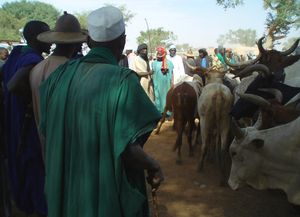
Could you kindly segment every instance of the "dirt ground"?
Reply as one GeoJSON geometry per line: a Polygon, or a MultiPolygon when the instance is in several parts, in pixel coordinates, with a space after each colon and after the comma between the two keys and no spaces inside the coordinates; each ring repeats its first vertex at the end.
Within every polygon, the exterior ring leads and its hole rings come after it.
{"type": "Polygon", "coordinates": [[[300,217],[300,209],[289,204],[284,193],[278,190],[271,190],[259,191],[247,186],[235,191],[231,190],[229,186],[223,187],[219,187],[219,174],[216,166],[211,163],[205,162],[204,167],[204,172],[199,174],[196,170],[199,156],[199,147],[194,157],[189,157],[187,141],[184,135],[183,140],[182,155],[183,165],[178,165],[175,163],[176,159],[176,153],[172,151],[176,138],[176,133],[172,129],[172,122],[166,122],[163,126],[159,135],[152,134],[150,138],[145,145],[145,150],[160,162],[165,176],[165,181],[161,186],[157,193],[158,203],[159,217],[296,217],[300,217]]]}

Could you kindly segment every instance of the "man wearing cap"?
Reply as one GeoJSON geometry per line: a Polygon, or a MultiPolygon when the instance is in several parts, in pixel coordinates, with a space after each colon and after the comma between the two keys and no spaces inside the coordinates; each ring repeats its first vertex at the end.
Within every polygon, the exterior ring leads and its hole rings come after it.
{"type": "MultiPolygon", "coordinates": [[[[70,59],[77,51],[79,46],[86,40],[87,36],[81,29],[79,22],[76,17],[64,11],[64,14],[57,19],[54,30],[47,31],[40,34],[36,37],[39,41],[52,44],[55,42],[56,46],[52,54],[46,59],[42,61],[38,64],[31,70],[29,78],[32,94],[32,104],[35,120],[38,127],[39,124],[40,111],[39,88],[41,83],[48,78],[49,75],[60,65],[64,63],[70,59]]],[[[43,138],[44,137],[40,136],[42,148],[42,152],[44,155],[44,143],[43,138]]]]}
{"type": "Polygon", "coordinates": [[[135,59],[133,63],[133,70],[138,74],[140,78],[140,82],[144,90],[147,94],[150,99],[154,102],[154,98],[153,87],[150,81],[151,81],[151,77],[150,77],[152,73],[150,69],[149,61],[148,56],[148,47],[145,43],[138,45],[137,52],[138,56],[135,59]]]}
{"type": "Polygon", "coordinates": [[[183,60],[184,65],[185,73],[187,76],[191,77],[191,81],[192,79],[192,78],[195,73],[194,71],[189,68],[187,64],[189,64],[191,66],[196,67],[196,63],[194,58],[194,54],[192,50],[190,49],[188,50],[186,50],[188,51],[183,54],[187,57],[183,60]]]}
{"type": "Polygon", "coordinates": [[[3,73],[4,92],[5,134],[5,141],[8,148],[8,160],[10,180],[10,184],[15,203],[18,209],[25,212],[28,215],[34,213],[41,215],[47,215],[47,209],[44,194],[44,167],[42,159],[40,145],[38,137],[37,128],[32,115],[32,110],[28,98],[30,98],[30,90],[28,77],[29,73],[33,66],[43,60],[42,53],[50,51],[50,44],[39,42],[36,38],[38,34],[49,30],[49,26],[45,23],[40,21],[30,21],[24,26],[23,34],[27,44],[26,46],[15,46],[2,69],[3,73]],[[15,92],[14,87],[21,82],[22,86],[21,90],[15,92]]]}
{"type": "Polygon", "coordinates": [[[148,176],[147,180],[155,191],[163,179],[162,171],[157,161],[153,159],[144,152],[142,148],[161,116],[140,85],[138,76],[130,69],[118,66],[118,61],[122,53],[126,40],[125,25],[121,11],[113,6],[106,6],[90,13],[87,20],[89,36],[86,41],[91,49],[87,55],[80,59],[68,62],[58,67],[41,86],[40,90],[41,110],[41,130],[46,140],[46,182],[45,189],[48,205],[48,217],[149,217],[144,173],[146,169],[148,176]]]}
{"type": "Polygon", "coordinates": [[[176,54],[176,47],[175,45],[171,45],[169,49],[169,55],[167,55],[167,57],[172,63],[174,67],[173,72],[173,79],[174,85],[178,83],[184,79],[185,75],[184,67],[182,57],[176,54]]]}

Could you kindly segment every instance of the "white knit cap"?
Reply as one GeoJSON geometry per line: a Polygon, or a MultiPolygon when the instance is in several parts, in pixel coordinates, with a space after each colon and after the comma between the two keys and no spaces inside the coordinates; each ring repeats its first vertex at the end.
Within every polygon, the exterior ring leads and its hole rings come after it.
{"type": "Polygon", "coordinates": [[[111,41],[119,37],[125,30],[125,25],[122,12],[117,8],[112,6],[106,6],[93,11],[89,14],[87,19],[89,36],[95,41],[98,42],[104,42],[111,41]]]}
{"type": "Polygon", "coordinates": [[[176,49],[176,47],[173,43],[169,48],[170,49],[176,49]]]}

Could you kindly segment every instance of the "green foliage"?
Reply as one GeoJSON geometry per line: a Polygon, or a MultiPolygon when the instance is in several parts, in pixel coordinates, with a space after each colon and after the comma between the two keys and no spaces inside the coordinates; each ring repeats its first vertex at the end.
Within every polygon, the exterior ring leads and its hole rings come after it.
{"type": "Polygon", "coordinates": [[[221,6],[223,6],[224,9],[231,8],[235,8],[235,7],[243,4],[244,3],[243,0],[217,0],[217,4],[221,6]]]}
{"type": "Polygon", "coordinates": [[[29,1],[24,0],[18,1],[8,3],[4,3],[0,9],[1,20],[0,21],[0,28],[1,30],[0,35],[0,39],[20,40],[19,29],[22,29],[27,22],[31,20],[39,20],[45,22],[52,28],[54,27],[57,18],[61,13],[55,8],[52,5],[36,1],[29,1]]]}
{"type": "Polygon", "coordinates": [[[240,29],[233,31],[234,30],[229,30],[229,32],[227,34],[223,35],[220,36],[217,41],[219,45],[223,45],[226,43],[236,44],[240,44],[245,46],[249,46],[250,47],[255,45],[256,35],[256,30],[250,29],[240,29]]]}
{"type": "Polygon", "coordinates": [[[82,11],[84,12],[76,13],[74,14],[78,20],[80,24],[82,29],[87,29],[87,17],[90,12],[91,11],[82,11]]]}
{"type": "Polygon", "coordinates": [[[167,47],[171,45],[173,41],[175,41],[177,37],[172,31],[167,31],[162,28],[164,27],[160,27],[156,29],[149,29],[149,31],[142,31],[140,32],[140,36],[138,36],[137,41],[138,44],[144,43],[148,44],[150,54],[151,53],[155,53],[155,49],[159,46],[167,47]],[[149,40],[150,38],[150,42],[149,40]]]}
{"type": "MultiPolygon", "coordinates": [[[[266,21],[267,36],[267,40],[270,41],[270,48],[272,48],[275,41],[280,39],[286,37],[292,28],[298,29],[300,26],[300,0],[262,0],[264,5],[265,9],[268,13],[266,21]]],[[[231,8],[235,8],[235,7],[243,4],[243,0],[216,0],[217,4],[223,6],[224,9],[231,8]]]]}
{"type": "Polygon", "coordinates": [[[0,35],[0,39],[3,40],[12,40],[19,41],[20,39],[19,30],[22,26],[22,22],[16,18],[12,16],[8,13],[6,11],[0,10],[0,18],[1,16],[0,23],[0,28],[1,30],[0,35]]]}
{"type": "Polygon", "coordinates": [[[266,19],[266,24],[268,32],[268,36],[270,37],[273,42],[282,38],[286,37],[292,28],[298,29],[300,26],[300,1],[298,0],[264,0],[264,7],[268,12],[267,21],[266,19]]]}

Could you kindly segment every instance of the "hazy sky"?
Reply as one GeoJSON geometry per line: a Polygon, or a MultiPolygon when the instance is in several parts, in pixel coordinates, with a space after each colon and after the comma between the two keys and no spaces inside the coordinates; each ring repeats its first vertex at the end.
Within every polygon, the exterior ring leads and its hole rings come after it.
{"type": "MultiPolygon", "coordinates": [[[[127,47],[131,47],[135,49],[137,45],[136,39],[139,35],[140,31],[145,31],[147,28],[145,20],[146,18],[150,28],[155,28],[162,27],[166,30],[173,31],[177,38],[176,44],[187,43],[196,48],[213,46],[216,47],[219,35],[227,33],[230,29],[234,30],[251,28],[256,30],[258,39],[265,33],[265,20],[267,13],[263,8],[263,0],[245,0],[243,5],[233,9],[229,9],[225,10],[216,4],[216,0],[153,0],[149,1],[139,0],[108,0],[104,1],[98,0],[40,0],[43,2],[48,3],[63,11],[65,10],[71,13],[94,10],[100,7],[105,3],[109,3],[117,5],[125,4],[128,10],[132,11],[135,15],[128,25],[126,30],[127,38],[127,47]]],[[[300,31],[291,31],[290,37],[300,37],[300,31]]],[[[0,3],[7,2],[6,0],[0,0],[0,3]]]]}

